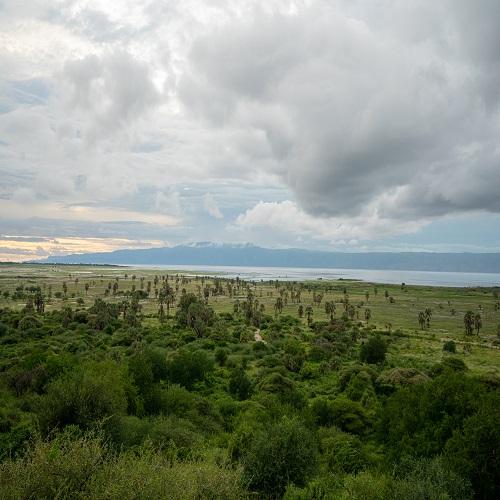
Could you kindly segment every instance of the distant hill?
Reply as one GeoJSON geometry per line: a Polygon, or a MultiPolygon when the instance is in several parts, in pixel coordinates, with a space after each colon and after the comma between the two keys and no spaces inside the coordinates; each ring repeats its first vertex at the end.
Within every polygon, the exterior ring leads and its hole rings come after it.
{"type": "Polygon", "coordinates": [[[111,252],[76,254],[61,256],[53,256],[38,262],[74,264],[147,265],[205,265],[228,266],[283,267],[358,269],[440,271],[459,272],[481,272],[500,273],[500,253],[440,253],[414,252],[392,253],[386,252],[348,253],[304,250],[300,249],[271,249],[248,245],[231,245],[195,244],[161,248],[126,250],[119,250],[111,252]]]}

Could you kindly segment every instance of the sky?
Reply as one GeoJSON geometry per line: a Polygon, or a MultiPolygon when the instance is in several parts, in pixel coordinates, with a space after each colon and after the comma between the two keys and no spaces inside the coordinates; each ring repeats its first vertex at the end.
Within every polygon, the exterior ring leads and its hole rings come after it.
{"type": "Polygon", "coordinates": [[[343,251],[500,251],[500,2],[496,0],[265,0],[0,0],[0,260],[23,260],[70,253],[167,246],[203,241],[343,251]]]}

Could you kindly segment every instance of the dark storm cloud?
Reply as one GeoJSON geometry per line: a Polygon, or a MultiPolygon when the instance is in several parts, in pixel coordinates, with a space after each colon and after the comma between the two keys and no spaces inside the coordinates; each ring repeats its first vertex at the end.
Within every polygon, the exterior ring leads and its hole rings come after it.
{"type": "Polygon", "coordinates": [[[355,8],[349,16],[337,8],[319,2],[295,16],[260,14],[203,37],[194,44],[190,58],[190,69],[181,82],[181,95],[186,107],[216,127],[244,129],[249,135],[257,129],[263,132],[278,163],[276,171],[294,192],[300,204],[311,213],[323,216],[355,215],[369,209],[390,218],[419,218],[471,210],[499,211],[500,169],[499,146],[500,32],[497,28],[500,11],[500,3],[486,0],[478,2],[413,2],[403,5],[386,2],[379,5],[382,20],[365,14],[358,16],[355,8]],[[425,25],[432,11],[443,23],[431,25],[435,31],[426,31],[425,25]],[[393,28],[392,22],[412,25],[413,32],[393,28]]]}

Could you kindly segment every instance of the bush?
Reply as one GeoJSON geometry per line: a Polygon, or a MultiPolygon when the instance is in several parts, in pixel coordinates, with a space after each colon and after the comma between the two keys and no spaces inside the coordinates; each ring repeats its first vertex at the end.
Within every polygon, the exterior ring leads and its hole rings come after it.
{"type": "Polygon", "coordinates": [[[329,471],[340,473],[356,473],[362,470],[368,463],[367,459],[363,450],[363,446],[361,441],[358,436],[343,432],[335,428],[329,429],[321,429],[319,433],[320,445],[320,449],[322,453],[322,457],[329,471]]]}
{"type": "Polygon", "coordinates": [[[8,326],[1,322],[0,323],[0,337],[7,335],[8,331],[8,326]]]}
{"type": "Polygon", "coordinates": [[[37,441],[26,457],[16,460],[8,460],[0,464],[0,489],[4,500],[16,500],[22,498],[77,498],[119,500],[125,499],[166,498],[174,500],[193,500],[208,498],[215,500],[245,498],[240,469],[229,470],[209,462],[199,463],[179,463],[151,448],[145,448],[132,452],[111,453],[99,438],[94,436],[72,437],[62,435],[51,441],[37,441]]]}
{"type": "Polygon", "coordinates": [[[385,341],[379,336],[375,336],[377,337],[372,337],[365,343],[361,346],[360,353],[360,357],[361,361],[372,364],[384,363],[387,350],[387,346],[385,341]]]}
{"type": "Polygon", "coordinates": [[[31,315],[27,315],[20,320],[18,325],[18,329],[23,332],[26,332],[30,330],[39,328],[42,326],[42,322],[37,318],[36,317],[31,315]]]}
{"type": "Polygon", "coordinates": [[[229,381],[229,391],[231,395],[239,400],[244,400],[249,398],[252,392],[252,382],[246,373],[243,367],[232,370],[231,375],[229,381]]]}
{"type": "Polygon", "coordinates": [[[453,340],[449,340],[449,341],[444,342],[443,347],[443,351],[451,353],[456,353],[456,345],[454,341],[453,340]]]}
{"type": "Polygon", "coordinates": [[[227,360],[228,356],[228,350],[224,348],[218,348],[215,352],[215,359],[219,366],[224,366],[227,360]]]}
{"type": "Polygon", "coordinates": [[[0,466],[0,490],[4,499],[37,498],[75,498],[83,493],[96,470],[106,455],[106,449],[101,440],[94,437],[84,437],[72,439],[68,436],[62,435],[51,441],[36,441],[25,457],[17,460],[6,460],[0,466]]]}
{"type": "Polygon", "coordinates": [[[344,397],[340,397],[332,401],[321,398],[314,400],[311,409],[315,423],[320,426],[330,426],[335,425],[347,432],[358,434],[364,433],[370,424],[370,420],[366,414],[362,406],[357,402],[352,401],[344,397]]]}
{"type": "Polygon", "coordinates": [[[386,451],[388,461],[397,460],[406,455],[413,456],[431,457],[442,452],[447,440],[451,438],[455,430],[460,429],[465,419],[475,412],[481,405],[486,389],[481,383],[467,378],[462,374],[448,371],[430,382],[400,389],[388,399],[387,403],[381,413],[380,436],[387,446],[386,451]]]}
{"type": "Polygon", "coordinates": [[[208,373],[213,370],[213,362],[204,351],[193,351],[181,350],[176,353],[167,365],[167,376],[170,381],[174,383],[179,384],[189,389],[197,382],[204,380],[208,373]]]}
{"type": "Polygon", "coordinates": [[[498,391],[489,394],[476,414],[466,419],[462,429],[457,429],[451,439],[446,443],[445,452],[447,461],[456,472],[462,477],[468,478],[471,482],[477,498],[500,498],[500,470],[498,458],[498,451],[500,447],[500,428],[498,424],[498,410],[500,406],[500,399],[498,391]]]}
{"type": "Polygon", "coordinates": [[[119,366],[111,362],[103,363],[88,363],[67,373],[48,385],[47,392],[40,400],[38,407],[38,412],[41,428],[45,432],[72,424],[85,428],[114,415],[124,414],[127,408],[126,386],[127,382],[123,372],[119,366]]]}
{"type": "Polygon", "coordinates": [[[383,372],[377,379],[377,386],[380,388],[387,386],[392,389],[420,384],[430,381],[430,377],[416,369],[412,368],[395,368],[383,372]]]}
{"type": "Polygon", "coordinates": [[[249,484],[250,488],[270,496],[282,496],[289,483],[299,486],[304,486],[307,480],[315,469],[317,460],[317,451],[316,444],[311,433],[300,423],[295,419],[290,419],[285,417],[278,422],[270,425],[267,429],[256,433],[254,438],[243,458],[244,470],[244,475],[249,484]]]}
{"type": "Polygon", "coordinates": [[[431,375],[435,377],[442,374],[446,372],[454,372],[458,373],[467,371],[468,369],[467,365],[463,360],[459,358],[454,356],[450,356],[445,358],[438,364],[432,367],[431,371],[431,375]]]}
{"type": "Polygon", "coordinates": [[[399,466],[400,470],[396,470],[396,476],[391,487],[389,498],[395,500],[403,499],[414,500],[419,500],[427,498],[434,499],[442,499],[467,500],[472,498],[472,492],[468,481],[458,475],[446,465],[440,457],[432,459],[412,459],[403,461],[399,466]]]}

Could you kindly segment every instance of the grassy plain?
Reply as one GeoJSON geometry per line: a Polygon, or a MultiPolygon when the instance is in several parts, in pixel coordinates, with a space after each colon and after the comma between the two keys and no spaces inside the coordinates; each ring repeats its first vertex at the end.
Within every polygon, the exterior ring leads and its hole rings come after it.
{"type": "MultiPolygon", "coordinates": [[[[300,283],[288,282],[252,282],[251,288],[256,299],[263,305],[267,314],[274,314],[274,308],[280,289],[301,288],[301,303],[304,309],[312,305],[314,321],[328,320],[324,305],[328,301],[335,301],[337,318],[343,311],[343,301],[346,291],[350,304],[355,306],[356,320],[366,325],[365,309],[370,309],[371,315],[368,324],[378,331],[390,336],[389,363],[392,357],[398,366],[418,367],[434,362],[439,362],[443,355],[443,343],[451,338],[457,345],[457,354],[462,356],[468,367],[475,372],[500,375],[500,361],[499,336],[500,322],[499,289],[483,287],[460,288],[402,285],[388,285],[346,280],[326,281],[318,280],[300,283]],[[468,310],[481,314],[482,326],[478,335],[465,336],[463,318],[468,310]],[[421,330],[418,321],[418,313],[427,309],[433,311],[429,329],[421,330]],[[313,298],[315,294],[322,294],[321,304],[314,305],[313,298]]],[[[180,296],[182,289],[200,296],[206,286],[213,287],[214,279],[193,272],[125,267],[60,265],[2,264],[0,268],[0,307],[22,309],[27,301],[13,299],[17,287],[40,286],[46,296],[50,293],[51,297],[44,310],[59,309],[67,304],[74,308],[91,306],[98,297],[110,302],[120,302],[131,288],[146,290],[151,281],[149,298],[141,300],[144,325],[157,325],[158,303],[154,293],[154,278],[169,274],[176,289],[176,295],[180,296]],[[105,292],[117,280],[118,290],[116,294],[105,292]]],[[[233,312],[235,301],[245,301],[247,291],[243,287],[229,296],[227,285],[232,281],[221,277],[223,294],[208,297],[208,302],[216,312],[233,312]]],[[[298,317],[298,305],[288,297],[280,314],[298,317]]],[[[175,314],[175,304],[171,310],[171,315],[175,314]]],[[[300,321],[306,324],[306,314],[300,321]]]]}

